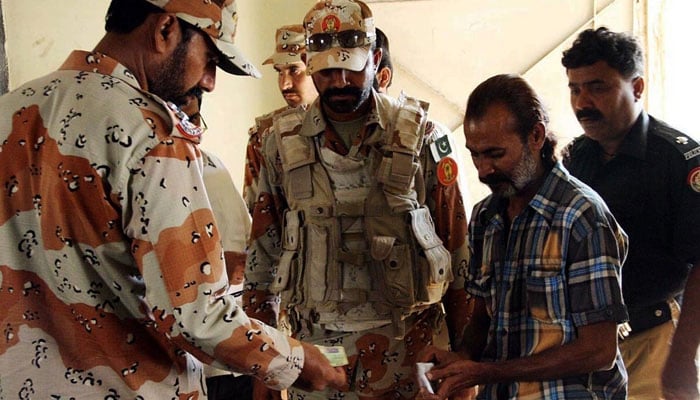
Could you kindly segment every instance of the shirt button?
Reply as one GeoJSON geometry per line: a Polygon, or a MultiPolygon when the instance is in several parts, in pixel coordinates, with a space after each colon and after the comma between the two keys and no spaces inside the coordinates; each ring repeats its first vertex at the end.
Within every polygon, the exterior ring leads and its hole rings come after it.
{"type": "Polygon", "coordinates": [[[662,310],[658,309],[656,311],[655,309],[654,315],[657,317],[661,317],[663,314],[662,310]]]}

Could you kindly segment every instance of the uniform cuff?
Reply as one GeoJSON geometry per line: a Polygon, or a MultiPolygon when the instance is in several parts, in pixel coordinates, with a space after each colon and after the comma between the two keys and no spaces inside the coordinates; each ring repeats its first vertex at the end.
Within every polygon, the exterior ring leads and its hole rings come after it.
{"type": "Polygon", "coordinates": [[[267,374],[263,378],[264,384],[269,388],[275,390],[282,390],[291,386],[298,378],[302,370],[304,363],[304,351],[300,342],[269,326],[264,326],[263,329],[268,336],[274,341],[273,347],[279,352],[279,355],[273,359],[268,368],[267,374]]]}

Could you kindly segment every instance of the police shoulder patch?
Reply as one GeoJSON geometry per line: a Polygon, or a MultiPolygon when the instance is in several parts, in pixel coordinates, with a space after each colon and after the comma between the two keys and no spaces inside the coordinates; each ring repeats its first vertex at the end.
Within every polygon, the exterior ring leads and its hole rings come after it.
{"type": "Polygon", "coordinates": [[[687,178],[687,182],[690,188],[694,191],[700,193],[700,167],[695,167],[697,168],[692,169],[689,174],[687,178]]]}
{"type": "Polygon", "coordinates": [[[685,160],[688,172],[686,182],[693,191],[700,193],[700,143],[693,138],[673,128],[658,120],[654,120],[655,124],[653,132],[660,137],[664,139],[672,145],[682,156],[685,160]]]}
{"type": "Polygon", "coordinates": [[[700,155],[700,144],[694,138],[679,131],[671,127],[660,121],[656,120],[656,126],[653,132],[668,142],[683,155],[686,161],[689,161],[698,158],[700,155]]]}

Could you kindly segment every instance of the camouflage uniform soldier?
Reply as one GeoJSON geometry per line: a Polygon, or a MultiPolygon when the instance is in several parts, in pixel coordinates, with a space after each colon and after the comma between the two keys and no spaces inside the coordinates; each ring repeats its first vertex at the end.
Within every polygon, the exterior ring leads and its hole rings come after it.
{"type": "Polygon", "coordinates": [[[290,108],[299,107],[306,108],[318,95],[310,76],[306,74],[306,67],[301,57],[306,53],[304,28],[301,24],[281,26],[276,32],[275,39],[276,43],[274,53],[264,61],[263,65],[272,64],[278,75],[278,86],[287,106],[283,107],[257,118],[254,126],[249,129],[249,139],[246,152],[246,165],[243,191],[246,202],[251,213],[257,197],[257,182],[262,160],[260,153],[260,147],[263,140],[272,125],[274,117],[290,108]]]}
{"type": "Polygon", "coordinates": [[[234,0],[188,1],[146,0],[112,0],[106,21],[107,32],[92,52],[74,51],[59,70],[26,84],[0,98],[0,164],[0,178],[4,188],[0,201],[0,319],[5,337],[0,346],[0,397],[30,399],[206,399],[202,363],[257,376],[272,388],[281,389],[295,383],[322,388],[329,384],[339,387],[345,383],[344,371],[333,369],[318,350],[247,317],[229,294],[220,236],[202,178],[203,160],[198,144],[202,133],[172,101],[215,88],[216,67],[240,76],[257,74],[233,43],[237,15],[234,0]]]}
{"type": "Polygon", "coordinates": [[[410,399],[418,392],[412,371],[417,353],[432,341],[445,325],[443,304],[447,309],[447,325],[454,339],[461,330],[466,305],[463,275],[468,258],[466,239],[467,217],[458,180],[458,170],[449,133],[442,126],[427,119],[427,104],[403,95],[398,100],[378,93],[372,88],[375,69],[383,53],[375,46],[375,27],[370,9],[361,1],[334,0],[317,3],[305,17],[307,41],[307,67],[321,96],[304,112],[294,109],[277,116],[263,144],[258,198],[254,205],[252,239],[246,267],[246,313],[274,323],[278,300],[296,337],[315,344],[345,349],[349,361],[347,367],[352,393],[289,391],[291,399],[365,398],[410,399]]]}
{"type": "MultiPolygon", "coordinates": [[[[250,230],[251,220],[243,199],[226,166],[214,153],[200,148],[204,167],[202,176],[217,226],[219,228],[229,284],[227,294],[233,295],[240,307],[242,297],[247,241],[250,230]]],[[[253,400],[252,385],[252,377],[204,365],[204,371],[206,378],[207,394],[208,400],[225,400],[234,397],[238,400],[253,400]]],[[[179,99],[175,102],[188,117],[191,122],[206,131],[207,125],[201,113],[202,100],[202,92],[197,90],[194,97],[179,99]]]]}

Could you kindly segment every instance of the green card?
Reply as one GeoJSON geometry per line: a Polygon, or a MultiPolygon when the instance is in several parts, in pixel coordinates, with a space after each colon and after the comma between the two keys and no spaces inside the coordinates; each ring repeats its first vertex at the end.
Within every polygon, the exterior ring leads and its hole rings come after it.
{"type": "Polygon", "coordinates": [[[344,348],[339,346],[325,346],[315,345],[325,357],[329,360],[330,364],[334,367],[348,365],[348,360],[344,348]]]}

